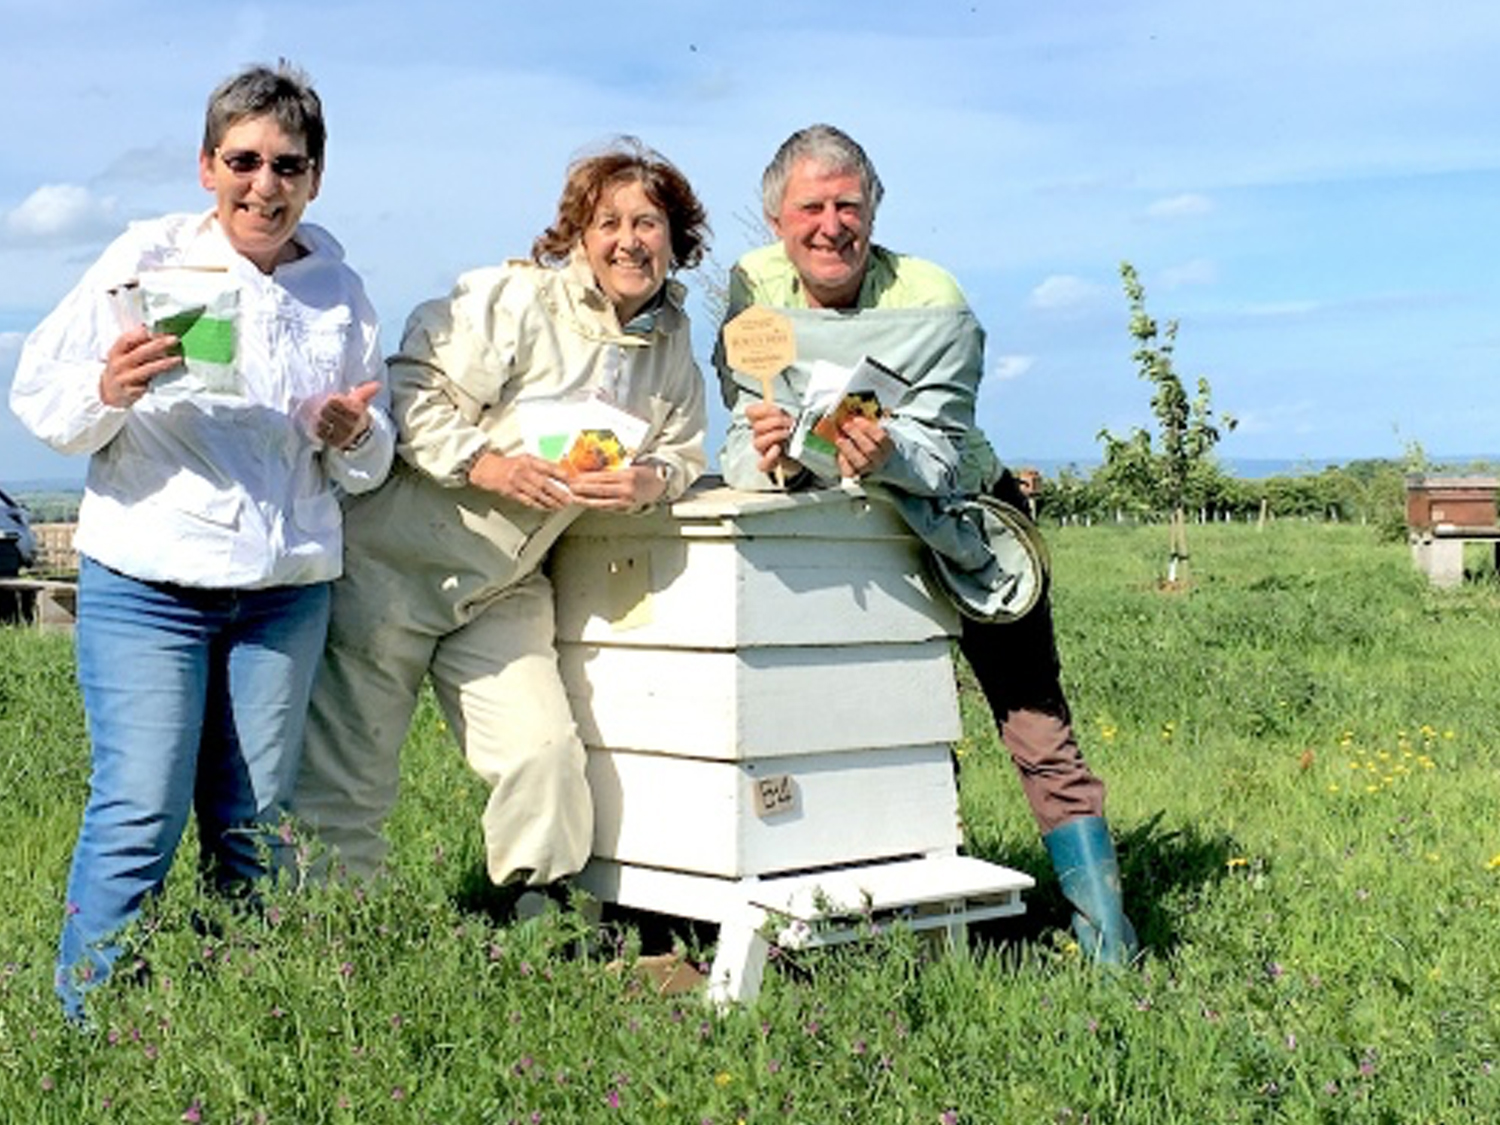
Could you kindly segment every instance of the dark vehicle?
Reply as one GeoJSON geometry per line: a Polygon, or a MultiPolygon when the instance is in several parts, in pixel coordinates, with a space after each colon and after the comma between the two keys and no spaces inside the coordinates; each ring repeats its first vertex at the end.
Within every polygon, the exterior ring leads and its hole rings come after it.
{"type": "Polygon", "coordinates": [[[34,565],[36,557],[36,541],[30,525],[26,509],[0,489],[0,577],[14,577],[21,567],[34,565]]]}

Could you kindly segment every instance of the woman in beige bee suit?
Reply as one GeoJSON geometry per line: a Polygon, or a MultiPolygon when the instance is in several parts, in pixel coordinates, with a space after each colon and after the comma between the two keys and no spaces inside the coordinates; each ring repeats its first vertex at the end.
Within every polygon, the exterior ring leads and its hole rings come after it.
{"type": "Polygon", "coordinates": [[[350,505],[344,577],[335,585],[329,642],[314,697],[293,809],[331,851],[332,863],[357,878],[374,875],[388,851],[381,829],[397,798],[400,750],[427,674],[470,766],[492,789],[482,819],[489,876],[497,884],[545,885],[580,870],[591,850],[592,806],[584,772],[585,758],[557,667],[552,586],[539,566],[568,524],[587,508],[630,510],[674,499],[703,471],[706,416],[702,379],[692,356],[682,286],[668,274],[697,265],[705,248],[706,216],[685,177],[661,156],[629,139],[571,165],[554,222],[533,245],[532,259],[464,273],[449,296],[420,305],[409,318],[399,353],[388,361],[399,439],[397,465],[387,485],[350,505]],[[634,461],[623,468],[579,473],[526,451],[527,420],[550,403],[579,396],[600,396],[650,423],[634,461]]]}

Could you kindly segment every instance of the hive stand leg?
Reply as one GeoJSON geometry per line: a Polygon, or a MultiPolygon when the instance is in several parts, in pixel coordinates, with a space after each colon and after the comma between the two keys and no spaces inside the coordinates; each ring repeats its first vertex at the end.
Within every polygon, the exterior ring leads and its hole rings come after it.
{"type": "Polygon", "coordinates": [[[962,902],[946,904],[947,908],[954,912],[943,929],[947,945],[947,951],[950,956],[962,956],[968,954],[968,933],[966,903],[962,902]]]}
{"type": "Polygon", "coordinates": [[[1462,539],[1435,539],[1428,545],[1425,569],[1432,585],[1439,588],[1449,589],[1461,586],[1464,576],[1464,545],[1462,539]]]}
{"type": "Polygon", "coordinates": [[[931,956],[968,956],[967,900],[957,900],[935,904],[919,910],[919,914],[947,913],[948,917],[941,924],[921,931],[927,950],[931,956]]]}
{"type": "Polygon", "coordinates": [[[721,921],[716,955],[712,967],[707,996],[716,1007],[723,1008],[730,1004],[753,1001],[760,989],[769,947],[759,928],[763,918],[761,912],[747,906],[721,921]]]}

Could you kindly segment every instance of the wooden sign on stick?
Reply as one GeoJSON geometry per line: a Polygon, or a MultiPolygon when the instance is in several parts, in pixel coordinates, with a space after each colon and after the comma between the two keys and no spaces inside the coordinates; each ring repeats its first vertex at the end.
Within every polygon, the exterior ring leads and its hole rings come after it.
{"type": "MultiPolygon", "coordinates": [[[[761,383],[763,401],[774,405],[774,379],[796,358],[795,339],[791,321],[783,314],[762,306],[750,306],[725,324],[723,332],[726,359],[732,368],[758,379],[761,383]]],[[[778,486],[784,486],[784,474],[778,464],[775,474],[778,486]]]]}

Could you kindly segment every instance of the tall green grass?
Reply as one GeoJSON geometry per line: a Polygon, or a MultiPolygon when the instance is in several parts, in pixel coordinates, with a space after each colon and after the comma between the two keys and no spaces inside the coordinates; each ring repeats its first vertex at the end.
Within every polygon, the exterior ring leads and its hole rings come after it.
{"type": "MultiPolygon", "coordinates": [[[[49,976],[66,866],[86,785],[86,739],[65,639],[0,630],[0,1054],[0,1122],[913,1122],[1469,1122],[1500,1119],[1500,948],[1499,589],[1489,574],[1454,593],[1428,591],[1404,551],[1358,528],[1285,523],[1194,529],[1191,589],[1159,590],[1166,538],[1160,529],[1070,528],[1052,532],[1059,642],[1082,744],[1108,785],[1131,911],[1149,951],[1139,967],[1119,975],[1091,972],[1066,936],[1067,915],[991,719],[966,686],[961,792],[970,851],[1038,875],[1025,917],[977,928],[967,956],[940,956],[899,929],[835,951],[778,956],[756,1006],[714,1017],[695,996],[666,998],[604,963],[670,939],[656,926],[616,920],[581,954],[582,922],[569,913],[511,926],[483,878],[476,820],[483,799],[427,702],[407,746],[403,799],[392,829],[398,868],[379,890],[277,888],[262,918],[236,917],[196,891],[189,846],[148,926],[149,977],[97,995],[94,1036],[66,1031],[55,1011],[49,976]]],[[[690,957],[708,957],[712,932],[681,930],[690,957]]]]}

